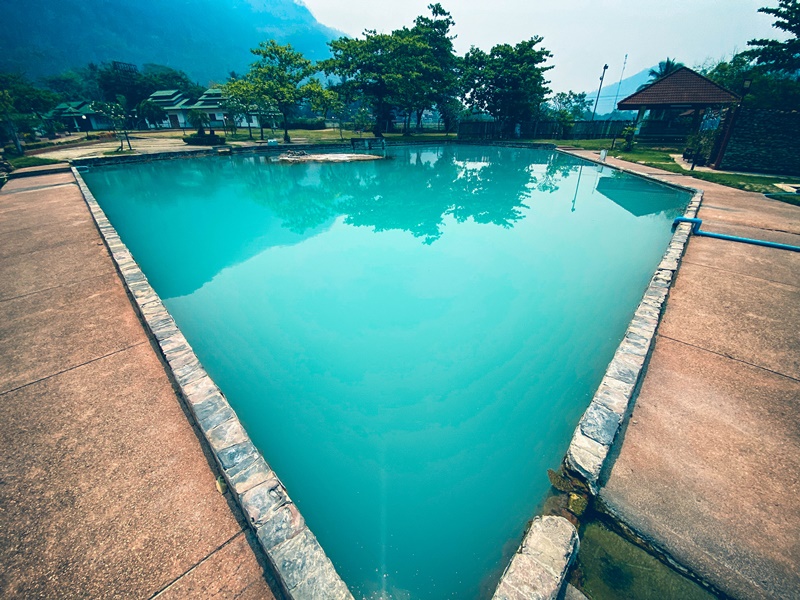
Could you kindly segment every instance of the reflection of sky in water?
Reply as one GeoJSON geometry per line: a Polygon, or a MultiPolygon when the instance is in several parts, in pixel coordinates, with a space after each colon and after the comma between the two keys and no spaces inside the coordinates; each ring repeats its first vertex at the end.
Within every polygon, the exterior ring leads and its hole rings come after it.
{"type": "Polygon", "coordinates": [[[550,151],[476,146],[389,148],[390,160],[341,164],[276,165],[259,156],[163,161],[89,171],[85,179],[202,360],[234,406],[254,440],[281,478],[347,583],[358,596],[405,598],[487,598],[548,485],[545,469],[558,466],[574,428],[615,349],[670,236],[670,223],[690,199],[683,193],[550,151]]]}

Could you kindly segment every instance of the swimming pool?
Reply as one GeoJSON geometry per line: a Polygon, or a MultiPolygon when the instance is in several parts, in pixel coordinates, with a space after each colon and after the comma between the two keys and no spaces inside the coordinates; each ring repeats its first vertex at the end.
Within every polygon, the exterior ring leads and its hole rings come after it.
{"type": "Polygon", "coordinates": [[[227,396],[251,436],[285,484],[315,534],[356,597],[429,598],[488,597],[548,486],[546,468],[557,466],[669,240],[671,220],[689,203],[689,194],[545,149],[445,145],[389,148],[387,159],[368,163],[276,164],[257,154],[140,163],[91,169],[84,179],[208,370],[227,396]]]}

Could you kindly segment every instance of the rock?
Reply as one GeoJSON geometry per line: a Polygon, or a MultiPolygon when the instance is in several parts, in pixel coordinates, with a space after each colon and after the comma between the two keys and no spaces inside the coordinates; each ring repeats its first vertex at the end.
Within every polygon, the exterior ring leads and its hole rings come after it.
{"type": "Polygon", "coordinates": [[[568,508],[575,516],[580,517],[587,509],[589,502],[588,497],[574,493],[570,493],[568,497],[568,508]]]}

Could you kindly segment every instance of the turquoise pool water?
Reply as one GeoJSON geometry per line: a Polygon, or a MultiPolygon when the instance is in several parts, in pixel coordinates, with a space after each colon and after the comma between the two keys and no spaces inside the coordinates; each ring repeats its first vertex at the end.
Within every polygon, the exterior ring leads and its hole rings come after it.
{"type": "Polygon", "coordinates": [[[685,193],[548,150],[460,146],[389,148],[387,161],[334,164],[277,164],[260,155],[161,161],[92,169],[83,177],[206,367],[225,394],[357,598],[488,598],[549,485],[545,469],[557,466],[670,238],[670,224],[690,200],[685,193]]]}

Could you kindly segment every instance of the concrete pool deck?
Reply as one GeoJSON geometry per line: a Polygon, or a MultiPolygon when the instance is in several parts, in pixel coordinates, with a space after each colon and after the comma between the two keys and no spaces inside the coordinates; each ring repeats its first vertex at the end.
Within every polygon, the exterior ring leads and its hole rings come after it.
{"type": "MultiPolygon", "coordinates": [[[[224,587],[233,577],[225,571],[256,560],[245,526],[234,518],[223,497],[197,483],[201,470],[214,490],[208,456],[192,459],[192,446],[203,451],[123,290],[120,296],[112,283],[123,289],[69,173],[14,180],[0,190],[0,308],[3,312],[0,378],[0,408],[7,424],[2,435],[7,455],[0,470],[0,507],[4,539],[0,546],[0,589],[6,595],[115,595],[152,596],[152,582],[172,567],[177,574],[166,582],[165,596],[213,595],[204,577],[214,580],[220,595],[260,596],[263,573],[241,567],[239,581],[251,580],[253,585],[224,587]],[[217,534],[217,510],[225,509],[234,523],[230,539],[217,534]],[[181,558],[204,543],[211,548],[197,563],[181,558]],[[238,539],[242,556],[225,561],[225,553],[238,539]],[[171,420],[168,398],[185,425],[171,420]],[[205,503],[211,512],[189,517],[205,503]],[[13,307],[28,296],[32,306],[13,307]]],[[[692,239],[673,287],[646,378],[615,465],[600,490],[600,501],[654,545],[732,597],[794,597],[791,586],[771,592],[769,584],[795,586],[797,564],[798,418],[798,254],[703,238],[692,239]],[[740,572],[747,586],[755,574],[764,580],[753,587],[725,588],[740,572]]],[[[609,163],[707,191],[700,215],[709,230],[800,244],[800,209],[751,194],[611,159],[609,163]]]]}
{"type": "Polygon", "coordinates": [[[217,492],[213,468],[134,310],[71,172],[12,179],[0,191],[0,406],[2,458],[0,469],[0,591],[1,597],[273,598],[253,534],[229,498],[217,492]]]}
{"type": "MultiPolygon", "coordinates": [[[[800,253],[692,236],[668,299],[642,386],[622,439],[617,441],[615,459],[601,480],[598,504],[649,546],[731,598],[800,598],[800,440],[800,253]]],[[[800,207],[681,175],[609,158],[608,164],[705,191],[700,213],[705,230],[800,246],[800,207]]],[[[571,152],[596,160],[596,152],[571,152]]]]}

